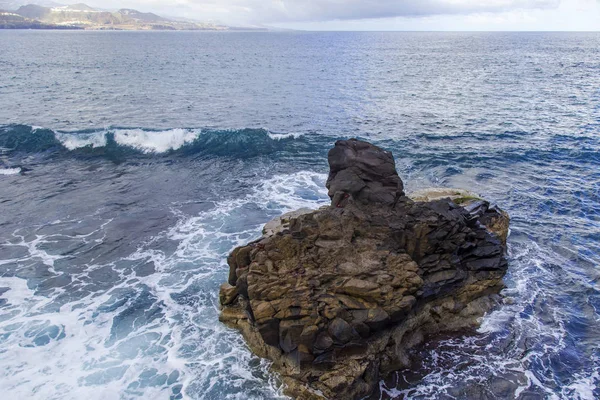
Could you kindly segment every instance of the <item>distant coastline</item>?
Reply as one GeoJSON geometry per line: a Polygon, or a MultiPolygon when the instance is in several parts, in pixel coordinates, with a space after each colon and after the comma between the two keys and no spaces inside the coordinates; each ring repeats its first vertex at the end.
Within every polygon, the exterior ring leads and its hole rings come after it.
{"type": "Polygon", "coordinates": [[[29,29],[52,30],[127,30],[131,31],[164,30],[229,31],[247,30],[252,31],[266,31],[270,29],[259,27],[233,27],[211,22],[204,22],[189,20],[175,20],[163,17],[153,13],[146,13],[131,9],[121,9],[117,11],[108,11],[96,9],[84,4],[79,4],[64,6],[47,7],[34,4],[27,4],[12,10],[5,10],[0,8],[0,29],[29,29]]]}
{"type": "MultiPolygon", "coordinates": [[[[76,26],[62,25],[50,24],[46,24],[39,21],[32,20],[14,21],[6,21],[2,20],[0,23],[0,29],[10,29],[15,30],[19,29],[26,30],[83,30],[84,28],[76,26]]],[[[0,14],[0,19],[2,16],[0,14]]]]}

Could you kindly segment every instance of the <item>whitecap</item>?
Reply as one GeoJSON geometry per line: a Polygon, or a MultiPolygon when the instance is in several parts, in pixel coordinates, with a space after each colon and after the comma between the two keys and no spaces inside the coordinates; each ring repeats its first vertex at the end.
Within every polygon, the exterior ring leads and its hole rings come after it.
{"type": "Polygon", "coordinates": [[[178,128],[164,131],[148,131],[141,129],[120,129],[94,132],[92,133],[68,133],[60,132],[56,133],[56,137],[67,149],[72,150],[85,147],[101,148],[107,145],[107,133],[113,132],[115,141],[119,144],[125,146],[147,153],[163,153],[170,150],[176,150],[187,144],[193,142],[199,135],[199,130],[191,130],[178,128]]]}
{"type": "Polygon", "coordinates": [[[70,150],[74,150],[79,148],[88,147],[95,147],[93,148],[104,147],[106,144],[106,136],[104,131],[98,131],[100,132],[86,133],[88,134],[78,133],[55,133],[56,138],[61,142],[64,147],[70,150]]]}
{"type": "MultiPolygon", "coordinates": [[[[90,133],[70,132],[55,132],[55,136],[67,150],[74,150],[86,147],[99,148],[107,146],[107,135],[112,133],[117,144],[135,149],[144,153],[164,153],[170,151],[177,150],[184,146],[193,142],[205,133],[200,129],[191,129],[177,128],[157,131],[151,130],[145,130],[140,128],[122,129],[118,128],[114,129],[107,128],[107,129],[90,133]]],[[[267,131],[268,137],[272,140],[277,141],[291,138],[296,139],[304,135],[301,133],[274,133],[267,131]]]]}
{"type": "Polygon", "coordinates": [[[281,133],[276,133],[268,132],[268,135],[271,139],[276,140],[280,140],[292,138],[293,139],[297,139],[305,135],[302,133],[289,133],[285,134],[281,133]]]}
{"type": "Polygon", "coordinates": [[[177,128],[163,131],[147,131],[140,129],[122,129],[114,131],[115,141],[119,144],[126,146],[148,153],[163,153],[172,150],[176,150],[187,144],[193,142],[199,135],[199,130],[193,130],[177,128]]]}
{"type": "Polygon", "coordinates": [[[15,175],[20,173],[21,172],[21,168],[7,168],[5,169],[0,169],[0,175],[15,175]]]}

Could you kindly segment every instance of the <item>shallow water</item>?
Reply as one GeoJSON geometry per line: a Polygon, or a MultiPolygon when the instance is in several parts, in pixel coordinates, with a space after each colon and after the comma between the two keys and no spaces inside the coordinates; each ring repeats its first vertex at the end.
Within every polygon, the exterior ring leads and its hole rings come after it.
{"type": "Polygon", "coordinates": [[[449,398],[592,399],[600,397],[600,268],[600,34],[402,33],[243,33],[143,32],[0,32],[0,286],[0,388],[14,398],[104,399],[108,398],[283,399],[277,377],[268,372],[268,365],[250,354],[239,335],[218,323],[218,287],[227,277],[226,255],[233,247],[259,236],[263,223],[285,211],[328,204],[324,183],[327,171],[326,152],[336,139],[358,136],[395,152],[397,168],[409,191],[431,186],[467,187],[509,210],[512,220],[504,304],[484,318],[477,335],[442,338],[418,354],[419,364],[381,383],[381,398],[445,399],[449,398]]]}

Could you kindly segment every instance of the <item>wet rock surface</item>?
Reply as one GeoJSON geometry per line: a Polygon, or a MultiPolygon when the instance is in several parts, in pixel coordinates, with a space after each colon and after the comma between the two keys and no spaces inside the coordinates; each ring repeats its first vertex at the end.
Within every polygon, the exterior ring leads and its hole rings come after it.
{"type": "Polygon", "coordinates": [[[368,143],[356,140],[338,141],[329,154],[330,174],[326,184],[333,204],[315,211],[303,210],[280,217],[266,226],[263,237],[252,243],[235,249],[228,258],[230,268],[229,281],[221,286],[220,301],[223,307],[220,320],[240,330],[249,346],[257,355],[270,359],[285,383],[287,393],[298,399],[356,399],[368,396],[389,373],[410,366],[409,352],[432,335],[476,327],[481,316],[495,305],[508,264],[504,256],[509,215],[476,196],[442,197],[429,201],[414,201],[405,195],[402,182],[396,172],[392,154],[368,143]]]}

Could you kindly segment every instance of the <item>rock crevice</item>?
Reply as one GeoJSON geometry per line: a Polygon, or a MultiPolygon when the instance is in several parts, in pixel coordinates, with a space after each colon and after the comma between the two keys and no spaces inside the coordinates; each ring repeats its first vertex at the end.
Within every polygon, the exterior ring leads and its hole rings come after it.
{"type": "Polygon", "coordinates": [[[338,141],[329,154],[330,173],[326,184],[332,201],[331,206],[312,211],[302,210],[280,218],[265,227],[264,236],[255,242],[235,249],[228,258],[230,268],[229,281],[220,287],[221,321],[241,330],[250,348],[258,355],[273,360],[273,367],[283,378],[289,394],[299,399],[359,399],[372,393],[386,374],[410,365],[409,350],[431,335],[475,327],[480,317],[493,306],[508,266],[504,256],[508,221],[506,213],[473,196],[446,196],[430,201],[414,201],[405,195],[402,181],[397,175],[392,154],[366,142],[350,140],[338,141]]]}

